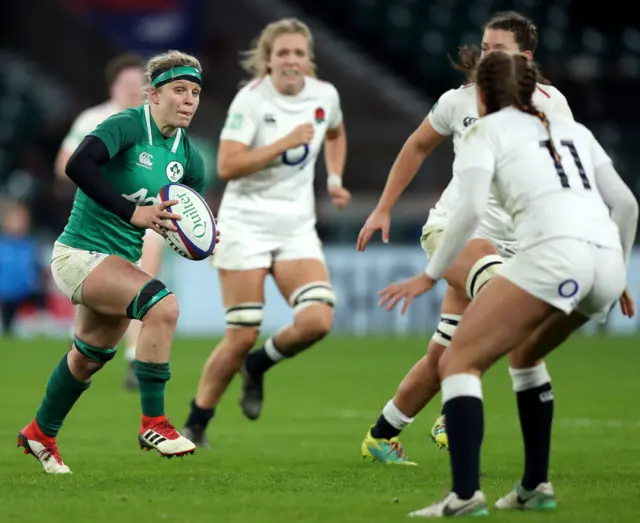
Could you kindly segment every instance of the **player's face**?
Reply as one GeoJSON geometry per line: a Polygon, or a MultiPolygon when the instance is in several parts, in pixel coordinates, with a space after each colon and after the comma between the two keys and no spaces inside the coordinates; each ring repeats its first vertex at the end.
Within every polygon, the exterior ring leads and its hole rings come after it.
{"type": "Polygon", "coordinates": [[[294,94],[300,91],[304,83],[304,75],[308,72],[310,65],[309,44],[305,36],[300,34],[282,34],[276,38],[273,44],[271,55],[268,64],[274,84],[280,93],[289,94],[294,94]]]}
{"type": "Polygon", "coordinates": [[[144,85],[145,84],[144,71],[139,68],[129,68],[121,71],[118,75],[111,89],[111,97],[119,108],[125,109],[139,106],[143,103],[144,85]]]}
{"type": "Polygon", "coordinates": [[[527,55],[531,60],[531,55],[530,51],[522,51],[515,39],[513,32],[499,29],[491,29],[489,28],[484,31],[481,47],[483,56],[493,51],[500,50],[510,53],[522,53],[527,55]]]}
{"type": "Polygon", "coordinates": [[[175,128],[184,128],[188,127],[199,105],[201,88],[198,84],[185,80],[179,80],[164,85],[151,96],[152,103],[156,98],[163,124],[175,128]]]}

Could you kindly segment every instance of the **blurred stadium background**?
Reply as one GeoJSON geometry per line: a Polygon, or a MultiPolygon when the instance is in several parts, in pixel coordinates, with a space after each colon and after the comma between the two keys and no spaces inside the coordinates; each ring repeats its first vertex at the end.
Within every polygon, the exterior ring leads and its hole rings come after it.
{"type": "MultiPolygon", "coordinates": [[[[354,251],[357,233],[378,198],[395,155],[441,93],[463,82],[447,61],[462,43],[480,43],[482,24],[497,10],[514,9],[532,17],[541,31],[537,58],[545,73],[566,96],[577,119],[592,127],[637,195],[639,191],[640,132],[636,99],[640,88],[640,29],[631,4],[615,0],[592,6],[576,0],[31,0],[4,2],[0,24],[0,219],[5,230],[25,208],[32,222],[24,243],[34,242],[36,253],[15,258],[6,234],[0,232],[0,294],[16,281],[42,278],[31,301],[20,306],[14,339],[0,336],[2,359],[0,446],[0,521],[7,523],[149,521],[260,523],[348,521],[358,523],[406,521],[406,513],[433,501],[449,488],[449,460],[427,443],[430,425],[441,409],[435,400],[403,435],[407,452],[421,467],[409,468],[379,467],[359,461],[359,443],[404,374],[422,354],[438,318],[442,287],[415,302],[405,317],[379,310],[376,291],[385,285],[423,270],[425,260],[417,241],[428,211],[451,177],[452,147],[447,142],[432,154],[394,212],[390,245],[375,244],[364,253],[354,251]],[[135,450],[140,400],[121,386],[126,369],[121,356],[95,378],[93,389],[76,406],[59,437],[61,453],[74,472],[71,477],[45,478],[36,462],[13,448],[15,435],[36,411],[51,369],[67,348],[73,312],[68,300],[53,287],[48,266],[53,241],[64,226],[74,197],[74,187],[54,176],[54,161],[59,145],[79,111],[107,100],[104,65],[125,50],[148,56],[174,47],[195,54],[205,66],[203,100],[190,130],[207,159],[208,200],[215,212],[223,189],[215,170],[217,141],[227,108],[243,75],[237,58],[266,23],[287,16],[301,17],[314,31],[320,76],[335,84],[341,95],[349,146],[345,183],[355,196],[350,209],[337,213],[325,196],[325,171],[320,160],[317,171],[318,223],[338,297],[335,332],[307,355],[269,371],[266,409],[258,424],[245,421],[236,404],[240,388],[236,379],[219,408],[209,434],[214,447],[183,461],[165,461],[135,450]]],[[[584,329],[590,338],[578,336],[549,359],[557,399],[551,475],[561,504],[557,514],[527,514],[527,522],[627,522],[640,520],[637,490],[640,422],[634,400],[640,394],[637,322],[622,319],[616,309],[601,334],[591,325],[584,329]]],[[[172,351],[172,378],[168,386],[167,411],[178,426],[184,420],[204,362],[225,324],[215,273],[206,262],[188,262],[167,248],[161,277],[180,299],[179,335],[172,351]]],[[[487,411],[482,483],[493,501],[517,482],[522,458],[519,428],[505,361],[500,363],[484,380],[487,411]]],[[[291,312],[269,282],[264,333],[270,334],[290,318],[291,312]]],[[[633,258],[628,281],[636,299],[640,298],[640,249],[633,258]]],[[[510,522],[511,514],[491,514],[510,522]]]]}
{"type": "MultiPolygon", "coordinates": [[[[640,87],[640,31],[619,0],[609,0],[606,11],[585,9],[577,0],[285,0],[34,0],[8,3],[3,10],[0,59],[0,186],[4,221],[13,208],[9,202],[25,203],[32,218],[31,236],[37,243],[44,276],[38,300],[21,308],[16,325],[17,335],[66,333],[71,316],[69,302],[57,292],[49,278],[48,263],[51,246],[66,221],[75,191],[74,185],[55,179],[53,163],[60,142],[79,111],[107,99],[104,64],[125,50],[145,56],[174,47],[198,55],[206,71],[202,104],[190,130],[207,159],[208,200],[215,212],[223,189],[215,170],[217,140],[229,104],[242,77],[237,58],[268,21],[287,16],[299,16],[309,23],[314,33],[320,76],[335,84],[341,94],[349,145],[345,182],[355,195],[352,206],[344,212],[337,213],[325,196],[322,160],[317,168],[318,225],[345,315],[339,313],[336,330],[350,333],[385,332],[429,332],[436,321],[440,291],[419,300],[404,319],[377,309],[376,291],[387,283],[420,271],[425,263],[417,240],[428,211],[451,177],[452,147],[448,142],[432,154],[393,214],[392,245],[356,254],[354,244],[359,229],[378,198],[395,154],[441,93],[462,83],[462,77],[449,66],[447,55],[454,57],[460,44],[481,42],[481,27],[494,11],[514,8],[533,18],[540,30],[540,46],[536,56],[548,78],[565,94],[577,119],[590,126],[616,161],[616,165],[634,191],[639,192],[640,129],[634,102],[640,87]]],[[[181,335],[216,335],[224,329],[215,274],[206,264],[186,262],[167,249],[162,276],[181,298],[181,335]]],[[[270,285],[265,330],[278,327],[288,318],[289,310],[270,285]]],[[[635,330],[637,325],[613,316],[608,329],[635,330]]],[[[2,266],[3,278],[12,280],[11,271],[23,270],[2,266]]],[[[634,257],[632,274],[639,274],[640,258],[634,257]]],[[[631,280],[636,297],[640,294],[640,282],[631,280]]]]}

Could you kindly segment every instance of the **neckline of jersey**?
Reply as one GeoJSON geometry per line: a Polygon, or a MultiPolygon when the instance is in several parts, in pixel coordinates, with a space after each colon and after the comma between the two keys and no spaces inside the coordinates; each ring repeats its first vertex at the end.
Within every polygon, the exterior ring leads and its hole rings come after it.
{"type": "Polygon", "coordinates": [[[182,129],[178,128],[176,133],[174,136],[166,137],[163,135],[151,115],[149,104],[145,104],[144,107],[145,122],[149,144],[148,145],[161,144],[170,149],[174,153],[177,151],[182,137],[182,129]]]}
{"type": "Polygon", "coordinates": [[[304,78],[304,83],[302,89],[297,94],[293,95],[287,95],[282,93],[278,90],[273,82],[271,75],[267,75],[266,79],[270,87],[275,94],[282,99],[287,100],[296,101],[301,98],[305,95],[309,85],[309,77],[305,75],[304,78]]]}

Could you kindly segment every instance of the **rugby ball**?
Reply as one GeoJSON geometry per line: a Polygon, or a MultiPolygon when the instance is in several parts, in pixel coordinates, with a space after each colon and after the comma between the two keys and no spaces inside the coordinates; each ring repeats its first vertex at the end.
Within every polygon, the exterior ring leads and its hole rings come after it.
{"type": "Polygon", "coordinates": [[[165,230],[165,240],[173,250],[185,258],[192,260],[202,260],[207,258],[212,254],[215,247],[216,235],[216,225],[212,212],[203,198],[193,189],[185,185],[177,183],[171,183],[164,186],[160,191],[158,195],[159,200],[163,202],[174,200],[179,200],[179,204],[168,207],[167,211],[181,216],[181,220],[170,220],[178,231],[165,230]]]}

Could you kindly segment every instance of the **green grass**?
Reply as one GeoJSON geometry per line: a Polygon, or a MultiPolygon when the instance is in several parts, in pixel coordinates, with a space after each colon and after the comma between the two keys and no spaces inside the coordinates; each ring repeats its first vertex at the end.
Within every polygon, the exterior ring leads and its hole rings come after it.
{"type": "MultiPolygon", "coordinates": [[[[267,377],[267,395],[264,415],[257,423],[244,420],[237,404],[239,384],[234,382],[209,430],[213,448],[182,459],[167,460],[138,449],[139,406],[137,395],[123,391],[124,363],[120,357],[98,376],[70,416],[58,439],[62,455],[75,474],[61,477],[45,476],[36,460],[15,448],[17,432],[35,415],[49,373],[67,347],[61,341],[0,342],[3,357],[0,390],[3,418],[0,428],[0,522],[73,522],[110,523],[171,521],[175,523],[218,522],[307,522],[362,523],[407,521],[407,513],[431,503],[446,492],[450,483],[447,454],[429,443],[428,431],[440,408],[439,398],[406,430],[403,440],[409,457],[420,462],[417,468],[386,467],[360,459],[359,448],[362,438],[408,368],[423,352],[423,339],[354,339],[333,337],[300,358],[275,367],[267,377]]],[[[508,514],[491,511],[491,518],[501,521],[627,522],[640,520],[640,437],[640,417],[636,403],[640,395],[638,338],[577,338],[549,358],[549,366],[555,388],[556,404],[551,477],[558,495],[559,509],[551,514],[508,514]]],[[[484,489],[491,503],[513,486],[521,473],[522,449],[514,398],[504,362],[485,376],[486,431],[482,465],[484,489]]],[[[180,428],[212,342],[176,341],[166,410],[180,428]]]]}

